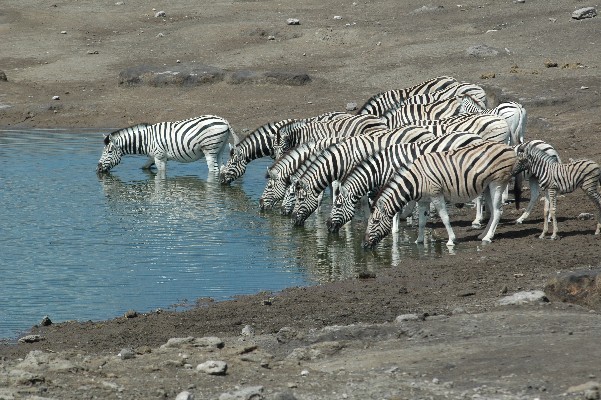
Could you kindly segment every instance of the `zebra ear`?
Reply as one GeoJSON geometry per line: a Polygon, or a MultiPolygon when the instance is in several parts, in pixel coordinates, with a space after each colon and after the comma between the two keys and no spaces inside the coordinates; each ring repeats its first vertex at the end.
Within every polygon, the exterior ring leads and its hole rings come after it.
{"type": "Polygon", "coordinates": [[[109,144],[110,142],[110,135],[105,135],[104,140],[104,144],[105,146],[109,144]]]}

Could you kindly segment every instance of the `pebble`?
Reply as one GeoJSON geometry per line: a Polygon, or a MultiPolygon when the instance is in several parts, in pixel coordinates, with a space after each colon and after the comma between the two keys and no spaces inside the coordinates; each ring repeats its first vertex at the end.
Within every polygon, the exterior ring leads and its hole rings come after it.
{"type": "Polygon", "coordinates": [[[257,399],[255,400],[263,399],[263,394],[264,386],[249,386],[251,387],[242,388],[234,392],[230,393],[224,393],[219,396],[219,400],[242,400],[257,399]]]}
{"type": "Polygon", "coordinates": [[[176,396],[175,400],[194,400],[194,395],[187,391],[182,391],[176,396]]]}
{"type": "Polygon", "coordinates": [[[227,370],[227,363],[223,361],[210,360],[203,363],[197,365],[196,370],[199,372],[203,372],[210,375],[225,375],[227,370]]]}
{"type": "Polygon", "coordinates": [[[51,319],[50,319],[47,315],[43,317],[40,323],[41,326],[50,326],[52,323],[51,319]]]}
{"type": "Polygon", "coordinates": [[[580,19],[592,18],[596,16],[597,16],[597,10],[593,7],[585,7],[574,11],[571,15],[573,19],[581,20],[580,19]]]}
{"type": "Polygon", "coordinates": [[[124,315],[124,317],[130,319],[130,318],[134,318],[138,316],[138,313],[134,310],[128,310],[124,315]]]}
{"type": "Polygon", "coordinates": [[[355,102],[349,102],[348,104],[347,102],[346,109],[348,111],[353,111],[357,109],[357,103],[355,102]]]}
{"type": "Polygon", "coordinates": [[[165,17],[166,17],[166,12],[164,11],[159,11],[157,12],[156,12],[154,16],[156,17],[154,18],[165,17]]]}
{"type": "Polygon", "coordinates": [[[241,332],[242,337],[243,336],[250,337],[254,336],[255,332],[254,328],[250,325],[245,325],[241,332]]]}
{"type": "Polygon", "coordinates": [[[287,20],[287,24],[290,25],[300,25],[300,20],[295,18],[288,18],[287,20]]]}
{"type": "Polygon", "coordinates": [[[135,352],[130,348],[124,348],[119,352],[118,356],[123,360],[135,358],[135,352]]]}
{"type": "Polygon", "coordinates": [[[18,340],[19,343],[33,343],[41,341],[45,339],[39,335],[28,335],[23,337],[18,340]]]}
{"type": "Polygon", "coordinates": [[[53,96],[52,99],[55,100],[60,100],[60,97],[58,96],[53,96]]]}
{"type": "Polygon", "coordinates": [[[534,290],[532,291],[525,291],[514,293],[513,295],[502,298],[497,302],[501,305],[519,305],[538,302],[549,302],[544,292],[539,290],[534,290]]]}
{"type": "Polygon", "coordinates": [[[64,30],[59,33],[63,34],[67,34],[67,31],[64,30]]]}
{"type": "Polygon", "coordinates": [[[307,370],[302,370],[300,374],[300,375],[304,377],[309,375],[309,371],[307,370]]]}
{"type": "Polygon", "coordinates": [[[400,315],[395,318],[395,323],[399,323],[407,321],[416,321],[420,319],[420,317],[416,314],[402,314],[404,315],[400,315]]]}

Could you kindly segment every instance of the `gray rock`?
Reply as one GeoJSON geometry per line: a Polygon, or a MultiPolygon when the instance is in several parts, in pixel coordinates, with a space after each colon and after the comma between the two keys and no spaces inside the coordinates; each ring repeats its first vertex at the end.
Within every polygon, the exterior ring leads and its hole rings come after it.
{"type": "Polygon", "coordinates": [[[40,324],[42,326],[50,326],[52,323],[51,319],[47,316],[44,316],[41,321],[40,324]]]}
{"type": "Polygon", "coordinates": [[[156,12],[154,16],[156,17],[154,18],[166,17],[166,12],[164,11],[160,11],[156,12]]]}
{"type": "Polygon", "coordinates": [[[595,309],[601,308],[601,269],[583,269],[560,274],[548,281],[544,289],[551,300],[576,304],[595,309]]]}
{"type": "Polygon", "coordinates": [[[247,337],[253,337],[255,333],[254,328],[250,325],[245,325],[241,332],[241,335],[247,337]]]}
{"type": "Polygon", "coordinates": [[[176,396],[175,400],[194,400],[194,397],[190,392],[186,391],[182,391],[176,396]]]}
{"type": "Polygon", "coordinates": [[[303,334],[299,331],[293,328],[289,327],[283,327],[277,332],[276,336],[276,340],[280,343],[287,343],[293,340],[300,340],[303,338],[303,334]]]}
{"type": "Polygon", "coordinates": [[[0,70],[0,81],[7,81],[7,77],[4,71],[0,70]]]}
{"type": "Polygon", "coordinates": [[[425,5],[421,7],[412,11],[410,14],[420,14],[424,13],[435,12],[444,10],[444,6],[425,5]]]}
{"type": "Polygon", "coordinates": [[[124,348],[119,352],[118,357],[119,357],[123,360],[135,358],[136,355],[133,349],[129,348],[124,348]]]}
{"type": "Polygon", "coordinates": [[[250,387],[242,388],[234,392],[230,393],[224,393],[219,396],[219,400],[260,400],[264,398],[263,394],[264,386],[252,386],[250,387]]]}
{"type": "Polygon", "coordinates": [[[73,371],[77,370],[77,366],[73,362],[59,357],[58,354],[44,352],[40,350],[34,350],[29,352],[23,360],[16,367],[21,370],[34,371],[44,370],[51,371],[56,371],[60,372],[65,371],[73,371]]]}
{"type": "Polygon", "coordinates": [[[224,70],[212,66],[199,64],[189,65],[182,63],[176,65],[163,67],[146,65],[141,65],[127,68],[119,73],[119,85],[127,86],[146,85],[155,87],[166,86],[197,86],[205,84],[215,83],[223,80],[226,74],[224,70]]]}
{"type": "Polygon", "coordinates": [[[18,369],[13,369],[8,372],[8,377],[10,381],[14,384],[19,385],[33,385],[45,382],[45,378],[43,375],[22,370],[18,369]]]}
{"type": "Polygon", "coordinates": [[[348,111],[353,111],[357,109],[357,103],[355,102],[349,102],[348,104],[347,102],[346,109],[348,111]]]}
{"type": "Polygon", "coordinates": [[[583,393],[588,390],[598,390],[601,386],[599,382],[594,381],[590,381],[583,384],[578,385],[569,387],[566,392],[566,393],[570,394],[577,393],[583,393]]]}
{"type": "Polygon", "coordinates": [[[498,56],[500,53],[500,51],[484,44],[476,45],[470,47],[465,51],[468,55],[479,58],[492,57],[498,56]]]}
{"type": "Polygon", "coordinates": [[[586,7],[573,11],[571,17],[574,19],[580,20],[581,19],[592,18],[596,16],[597,16],[597,11],[595,7],[586,7]]]}
{"type": "Polygon", "coordinates": [[[299,360],[308,361],[322,359],[326,357],[331,356],[337,353],[342,350],[346,346],[336,341],[328,341],[319,343],[306,347],[301,347],[295,349],[285,358],[290,361],[295,361],[299,360]]]}
{"type": "Polygon", "coordinates": [[[196,369],[198,372],[202,372],[211,375],[225,375],[227,370],[227,363],[223,361],[210,360],[203,363],[197,365],[196,369]]]}
{"type": "Polygon", "coordinates": [[[420,317],[416,314],[402,314],[404,315],[400,315],[395,318],[395,323],[399,324],[406,321],[415,321],[420,320],[420,317]]]}
{"type": "Polygon", "coordinates": [[[18,341],[18,342],[23,343],[33,343],[45,340],[42,336],[38,335],[27,335],[23,337],[21,337],[18,341]]]}
{"type": "Polygon", "coordinates": [[[521,305],[530,303],[541,302],[549,302],[544,292],[539,290],[534,290],[532,291],[524,291],[515,293],[512,295],[503,298],[498,301],[499,305],[521,305]]]}
{"type": "Polygon", "coordinates": [[[209,337],[195,338],[191,336],[190,337],[178,338],[173,338],[169,339],[166,343],[160,346],[161,349],[172,348],[193,347],[216,348],[224,348],[224,341],[217,337],[209,337]]]}
{"type": "Polygon", "coordinates": [[[300,20],[296,18],[288,18],[287,20],[287,24],[290,25],[300,25],[300,20]]]}

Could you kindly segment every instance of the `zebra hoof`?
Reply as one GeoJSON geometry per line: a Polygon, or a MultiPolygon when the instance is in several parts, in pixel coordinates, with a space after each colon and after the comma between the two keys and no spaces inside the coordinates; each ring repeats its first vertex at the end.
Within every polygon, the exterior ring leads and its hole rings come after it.
{"type": "Polygon", "coordinates": [[[522,224],[523,222],[523,220],[521,219],[517,219],[515,222],[515,224],[522,224]]]}
{"type": "Polygon", "coordinates": [[[483,226],[479,223],[472,223],[472,226],[471,224],[472,229],[481,229],[482,227],[483,226]]]}
{"type": "Polygon", "coordinates": [[[451,240],[449,240],[446,244],[447,247],[453,247],[455,246],[455,242],[451,240]]]}

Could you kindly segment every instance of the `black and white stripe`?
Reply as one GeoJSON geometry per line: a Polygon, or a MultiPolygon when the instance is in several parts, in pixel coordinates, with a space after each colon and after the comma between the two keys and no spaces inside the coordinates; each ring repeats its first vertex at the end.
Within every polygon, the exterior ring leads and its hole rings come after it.
{"type": "Polygon", "coordinates": [[[425,127],[438,137],[443,136],[451,132],[468,132],[480,135],[483,139],[503,143],[510,144],[510,130],[506,120],[497,115],[489,114],[471,114],[463,113],[458,115],[436,120],[419,120],[412,123],[415,125],[425,127]]]}
{"type": "Polygon", "coordinates": [[[459,96],[448,99],[440,100],[432,103],[424,104],[404,104],[397,107],[386,112],[382,117],[386,124],[390,129],[397,128],[406,125],[414,124],[418,120],[436,120],[449,117],[460,114],[464,111],[463,97],[459,96]]]}
{"type": "Polygon", "coordinates": [[[479,106],[476,101],[467,96],[462,97],[463,107],[464,111],[469,113],[486,114],[495,114],[505,119],[509,127],[511,133],[510,140],[510,145],[517,145],[523,143],[527,121],[527,113],[525,108],[520,104],[516,102],[505,102],[500,104],[496,107],[491,109],[484,109],[479,106]]]}
{"type": "Polygon", "coordinates": [[[341,137],[365,134],[387,129],[387,127],[381,119],[372,115],[344,115],[328,121],[315,121],[299,126],[295,123],[291,123],[284,126],[278,131],[274,145],[274,153],[276,158],[278,158],[291,149],[306,141],[336,136],[341,137]]]}
{"type": "Polygon", "coordinates": [[[535,147],[525,151],[527,143],[518,146],[518,162],[514,172],[520,172],[527,169],[537,179],[541,189],[546,191],[544,214],[543,220],[544,224],[540,238],[544,238],[548,230],[549,216],[553,223],[552,239],[558,238],[556,213],[557,193],[570,193],[580,187],[596,206],[596,213],[597,223],[595,235],[599,235],[601,230],[601,195],[598,190],[601,179],[601,168],[596,162],[585,159],[578,160],[567,163],[556,162],[549,154],[535,147]]]}
{"type": "Polygon", "coordinates": [[[340,184],[336,191],[334,201],[327,224],[329,232],[337,232],[340,227],[352,219],[355,213],[356,208],[361,198],[371,192],[379,192],[380,188],[390,179],[395,172],[401,168],[405,168],[418,157],[426,153],[447,151],[468,146],[475,143],[482,142],[482,138],[477,134],[462,132],[455,132],[442,137],[418,143],[400,144],[388,147],[363,160],[353,168],[341,179],[340,184]]]}
{"type": "Polygon", "coordinates": [[[396,130],[365,136],[358,136],[350,137],[339,143],[331,145],[322,151],[308,163],[305,163],[306,169],[294,183],[295,206],[292,212],[292,216],[296,225],[302,225],[308,216],[314,212],[319,204],[318,197],[323,191],[335,181],[340,180],[348,171],[365,158],[391,145],[403,143],[404,135],[403,130],[396,130]]]}
{"type": "Polygon", "coordinates": [[[230,138],[235,135],[229,123],[223,118],[212,115],[206,115],[185,120],[172,122],[163,122],[151,125],[147,124],[139,124],[113,132],[104,138],[105,147],[97,167],[97,172],[107,172],[121,161],[122,156],[126,154],[140,154],[149,156],[149,160],[145,163],[144,168],[149,168],[152,164],[156,165],[158,171],[163,174],[166,169],[166,161],[171,160],[182,162],[190,162],[198,160],[204,155],[210,172],[218,173],[220,164],[225,161],[226,149],[230,138]]]}
{"type": "Polygon", "coordinates": [[[447,76],[442,76],[428,80],[407,88],[382,92],[378,93],[367,100],[364,104],[357,112],[357,114],[369,114],[377,116],[381,116],[389,110],[398,106],[407,99],[413,96],[443,90],[449,86],[458,84],[457,79],[447,76]]]}
{"type": "Polygon", "coordinates": [[[449,238],[447,245],[453,247],[456,237],[450,224],[445,201],[458,202],[466,202],[483,193],[492,212],[488,225],[480,238],[486,242],[491,242],[502,212],[501,195],[510,178],[518,157],[512,148],[503,144],[485,141],[465,148],[445,152],[424,154],[416,159],[408,168],[395,173],[379,193],[369,220],[365,236],[364,247],[373,248],[390,232],[394,215],[398,212],[410,201],[416,201],[419,209],[419,230],[417,242],[423,242],[426,219],[430,206],[430,201],[434,204],[447,230],[449,238]]]}

